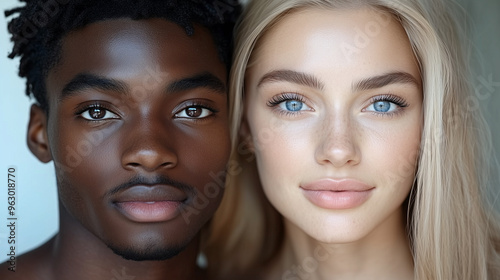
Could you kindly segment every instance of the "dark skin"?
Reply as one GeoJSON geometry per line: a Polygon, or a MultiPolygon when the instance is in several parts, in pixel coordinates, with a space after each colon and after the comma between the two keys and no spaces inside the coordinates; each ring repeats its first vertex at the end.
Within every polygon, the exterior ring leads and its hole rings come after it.
{"type": "Polygon", "coordinates": [[[63,37],[60,61],[49,71],[46,81],[49,105],[48,114],[35,105],[31,109],[28,131],[28,147],[43,162],[55,161],[60,205],[60,231],[56,236],[40,247],[18,258],[16,273],[9,272],[5,263],[0,268],[0,279],[107,279],[195,279],[208,279],[204,271],[196,266],[196,259],[199,252],[199,232],[212,216],[222,197],[222,186],[216,187],[216,175],[224,172],[230,148],[228,127],[226,81],[227,69],[220,59],[209,31],[197,25],[193,36],[188,36],[182,27],[162,19],[139,20],[117,19],[93,23],[63,37]]]}

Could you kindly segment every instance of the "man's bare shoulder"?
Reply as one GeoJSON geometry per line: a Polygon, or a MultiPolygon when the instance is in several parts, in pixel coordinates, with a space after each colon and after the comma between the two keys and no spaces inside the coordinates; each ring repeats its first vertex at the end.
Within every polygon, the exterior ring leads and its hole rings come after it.
{"type": "Polygon", "coordinates": [[[15,260],[9,259],[0,264],[0,279],[5,280],[49,280],[50,270],[50,249],[52,240],[49,241],[37,248],[15,258],[15,260]]]}

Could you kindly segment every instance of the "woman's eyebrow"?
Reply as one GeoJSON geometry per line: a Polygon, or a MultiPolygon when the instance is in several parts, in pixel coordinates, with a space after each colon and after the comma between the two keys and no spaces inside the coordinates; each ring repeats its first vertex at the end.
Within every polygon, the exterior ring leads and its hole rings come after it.
{"type": "MultiPolygon", "coordinates": [[[[396,71],[363,79],[357,82],[353,83],[352,90],[353,92],[379,88],[392,84],[412,84],[419,88],[420,88],[420,82],[412,75],[406,72],[400,71],[396,71]]],[[[324,84],[312,75],[301,72],[290,70],[276,70],[267,73],[259,80],[258,87],[259,87],[266,83],[279,82],[283,81],[318,89],[323,91],[324,84]]]]}
{"type": "Polygon", "coordinates": [[[395,72],[391,72],[384,74],[363,79],[357,82],[353,83],[352,88],[353,92],[366,90],[380,88],[392,84],[412,84],[419,88],[420,88],[420,82],[412,75],[406,72],[397,71],[395,72]]]}
{"type": "Polygon", "coordinates": [[[283,81],[289,82],[321,90],[324,88],[324,84],[315,77],[311,75],[304,73],[291,70],[277,70],[266,73],[259,81],[257,88],[266,83],[278,82],[283,81]]]}

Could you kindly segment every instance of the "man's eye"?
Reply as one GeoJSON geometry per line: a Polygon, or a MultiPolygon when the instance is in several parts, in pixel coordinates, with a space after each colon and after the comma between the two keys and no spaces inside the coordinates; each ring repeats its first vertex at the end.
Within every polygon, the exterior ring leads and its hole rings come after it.
{"type": "Polygon", "coordinates": [[[175,117],[182,118],[195,118],[199,119],[207,117],[213,114],[214,112],[210,109],[199,106],[192,106],[184,109],[175,114],[175,117]]]}
{"type": "Polygon", "coordinates": [[[100,107],[93,107],[84,111],[80,114],[84,119],[91,120],[98,120],[115,119],[120,118],[116,114],[104,108],[100,107]]]}

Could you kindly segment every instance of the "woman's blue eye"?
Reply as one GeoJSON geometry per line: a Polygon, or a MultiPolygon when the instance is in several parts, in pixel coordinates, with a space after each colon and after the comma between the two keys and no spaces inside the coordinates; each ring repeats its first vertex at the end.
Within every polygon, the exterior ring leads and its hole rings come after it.
{"type": "Polygon", "coordinates": [[[379,114],[388,115],[392,113],[395,113],[410,105],[402,98],[394,95],[388,94],[389,95],[384,95],[373,97],[370,104],[367,108],[362,110],[372,112],[379,114]]]}
{"type": "Polygon", "coordinates": [[[267,106],[277,109],[277,112],[282,113],[294,114],[299,113],[303,111],[314,111],[306,104],[305,99],[302,95],[295,93],[283,93],[273,97],[267,102],[267,106]]]}
{"type": "Polygon", "coordinates": [[[303,102],[296,100],[289,100],[285,102],[285,106],[288,111],[300,111],[302,108],[304,104],[303,102]]]}
{"type": "Polygon", "coordinates": [[[296,100],[292,99],[294,100],[289,100],[283,101],[279,103],[279,108],[284,111],[289,112],[297,112],[306,110],[310,110],[310,109],[304,102],[297,100],[296,100]]]}
{"type": "Polygon", "coordinates": [[[387,112],[391,109],[391,105],[392,103],[388,101],[378,101],[373,104],[374,108],[375,111],[380,112],[387,112]]]}
{"type": "Polygon", "coordinates": [[[384,100],[379,100],[381,101],[376,101],[369,106],[368,105],[367,111],[369,111],[379,113],[389,113],[393,112],[397,110],[399,105],[398,105],[393,102],[384,100]]]}

